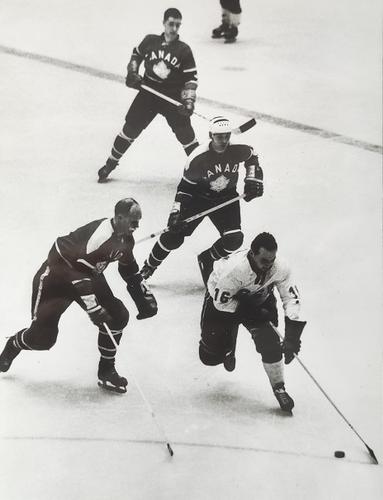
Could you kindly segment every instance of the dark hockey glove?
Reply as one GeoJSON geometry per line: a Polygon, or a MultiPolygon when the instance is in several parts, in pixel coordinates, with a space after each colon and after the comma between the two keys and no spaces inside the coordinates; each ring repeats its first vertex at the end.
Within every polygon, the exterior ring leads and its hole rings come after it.
{"type": "Polygon", "coordinates": [[[139,314],[135,317],[139,320],[149,318],[157,314],[158,309],[156,301],[148,286],[139,272],[129,277],[127,281],[127,290],[135,303],[139,314]]]}
{"type": "Polygon", "coordinates": [[[87,310],[90,319],[96,326],[101,327],[105,322],[108,326],[112,319],[112,318],[106,310],[101,306],[99,305],[94,308],[90,310],[87,310]]]}
{"type": "Polygon", "coordinates": [[[170,213],[168,220],[167,225],[170,231],[174,233],[179,233],[183,232],[186,228],[188,223],[183,221],[181,216],[181,212],[178,210],[172,210],[170,213]]]}
{"type": "Polygon", "coordinates": [[[186,99],[182,101],[182,105],[177,108],[178,112],[182,115],[186,116],[190,116],[193,114],[194,110],[194,101],[190,99],[186,99]]]}
{"type": "Polygon", "coordinates": [[[282,343],[282,350],[284,354],[285,364],[289,364],[294,358],[294,354],[298,354],[300,350],[301,344],[300,338],[303,330],[306,324],[306,321],[291,320],[286,315],[285,320],[285,335],[284,340],[282,343]]]}
{"type": "Polygon", "coordinates": [[[135,72],[128,72],[125,82],[127,87],[133,88],[135,89],[139,89],[142,82],[142,76],[135,72]]]}
{"type": "Polygon", "coordinates": [[[263,195],[264,190],[263,186],[263,182],[255,178],[246,178],[245,181],[244,188],[244,192],[245,196],[244,199],[247,203],[255,198],[260,197],[263,195]]]}

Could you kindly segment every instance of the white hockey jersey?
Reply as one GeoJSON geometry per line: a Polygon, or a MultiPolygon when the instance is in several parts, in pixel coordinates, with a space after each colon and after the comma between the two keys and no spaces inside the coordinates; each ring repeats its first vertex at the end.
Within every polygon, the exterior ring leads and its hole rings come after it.
{"type": "Polygon", "coordinates": [[[299,320],[300,304],[300,298],[298,290],[291,280],[290,275],[290,270],[287,264],[276,258],[270,270],[260,274],[255,273],[251,267],[247,255],[249,250],[241,250],[215,262],[213,270],[209,278],[207,286],[209,293],[213,299],[215,308],[224,312],[234,313],[237,310],[239,303],[237,296],[238,292],[252,294],[255,305],[261,305],[273,290],[275,285],[281,298],[286,317],[287,316],[293,320],[299,320]]]}

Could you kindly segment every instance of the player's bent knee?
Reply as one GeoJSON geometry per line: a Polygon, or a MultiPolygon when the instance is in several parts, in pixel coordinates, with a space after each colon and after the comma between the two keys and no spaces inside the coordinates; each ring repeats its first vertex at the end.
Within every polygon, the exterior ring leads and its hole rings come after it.
{"type": "Polygon", "coordinates": [[[110,323],[110,327],[115,330],[121,330],[125,327],[127,326],[130,317],[129,312],[123,303],[118,298],[117,301],[117,311],[113,314],[112,315],[112,320],[110,323]]]}
{"type": "Polygon", "coordinates": [[[279,337],[268,323],[261,326],[250,330],[252,337],[256,347],[257,352],[260,353],[262,357],[262,361],[269,363],[280,361],[282,357],[282,350],[279,337]]]}
{"type": "Polygon", "coordinates": [[[282,358],[282,352],[281,348],[277,348],[273,349],[267,350],[261,352],[261,357],[263,362],[266,363],[274,363],[279,362],[282,358]]]}
{"type": "Polygon", "coordinates": [[[224,358],[224,356],[223,355],[218,353],[214,353],[210,351],[200,342],[199,349],[199,357],[202,363],[209,366],[215,366],[222,363],[224,358]]]}
{"type": "Polygon", "coordinates": [[[28,332],[24,338],[25,344],[32,350],[37,350],[41,351],[50,350],[55,344],[57,339],[58,329],[44,328],[39,328],[38,333],[28,336],[28,332]]]}
{"type": "Polygon", "coordinates": [[[133,143],[136,138],[140,135],[141,131],[136,130],[134,127],[127,122],[125,122],[124,127],[123,125],[122,131],[124,135],[129,141],[131,143],[133,143]]]}
{"type": "Polygon", "coordinates": [[[160,238],[160,242],[164,245],[166,249],[170,250],[174,250],[178,248],[183,244],[185,237],[182,233],[173,233],[170,231],[166,231],[168,232],[163,233],[160,238]]]}
{"type": "Polygon", "coordinates": [[[243,242],[244,238],[242,231],[237,231],[235,232],[230,232],[226,234],[223,234],[222,239],[223,246],[226,251],[231,252],[232,252],[240,248],[243,242]]]}

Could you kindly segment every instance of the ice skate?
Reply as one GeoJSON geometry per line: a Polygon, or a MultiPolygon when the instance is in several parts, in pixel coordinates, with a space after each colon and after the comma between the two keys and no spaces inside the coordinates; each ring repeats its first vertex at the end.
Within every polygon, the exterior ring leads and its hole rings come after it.
{"type": "Polygon", "coordinates": [[[213,263],[214,261],[211,256],[210,251],[209,249],[208,249],[199,254],[197,258],[199,266],[203,281],[205,285],[206,286],[208,279],[213,269],[213,263]]]}
{"type": "Polygon", "coordinates": [[[13,361],[21,351],[22,350],[18,348],[14,345],[13,341],[13,337],[12,337],[10,338],[9,338],[5,346],[3,351],[0,356],[0,372],[7,372],[9,369],[13,361]]]}
{"type": "Polygon", "coordinates": [[[236,359],[234,351],[229,351],[231,352],[227,353],[224,359],[223,364],[226,371],[230,372],[234,371],[236,364],[236,359]]]}
{"type": "Polygon", "coordinates": [[[150,265],[146,259],[144,262],[144,264],[142,268],[141,267],[140,273],[142,276],[144,280],[146,280],[150,278],[153,274],[155,272],[156,268],[150,265]]]}
{"type": "Polygon", "coordinates": [[[273,388],[274,394],[282,410],[286,412],[291,412],[294,406],[294,402],[293,400],[286,391],[285,387],[283,382],[276,384],[273,388]]]}
{"type": "Polygon", "coordinates": [[[227,25],[227,24],[222,23],[220,26],[212,30],[212,38],[215,39],[223,38],[226,30],[228,26],[227,25]]]}
{"type": "Polygon", "coordinates": [[[114,363],[105,362],[102,359],[99,364],[98,373],[98,383],[99,387],[109,391],[120,393],[126,393],[127,389],[128,382],[126,378],[119,375],[115,368],[114,363]]]}
{"type": "Polygon", "coordinates": [[[238,34],[238,28],[235,26],[228,26],[224,33],[225,42],[223,43],[233,43],[236,41],[238,34]]]}
{"type": "Polygon", "coordinates": [[[118,163],[112,164],[111,162],[107,161],[105,165],[98,170],[98,181],[99,183],[103,183],[107,182],[107,179],[110,173],[117,167],[118,163]]]}

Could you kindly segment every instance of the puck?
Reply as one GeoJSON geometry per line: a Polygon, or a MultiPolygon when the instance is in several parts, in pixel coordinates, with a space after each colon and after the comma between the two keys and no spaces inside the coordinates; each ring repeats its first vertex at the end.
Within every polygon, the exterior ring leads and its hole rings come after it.
{"type": "Polygon", "coordinates": [[[345,456],[345,452],[343,451],[337,450],[339,451],[335,451],[334,454],[334,456],[337,458],[344,458],[345,456]]]}

